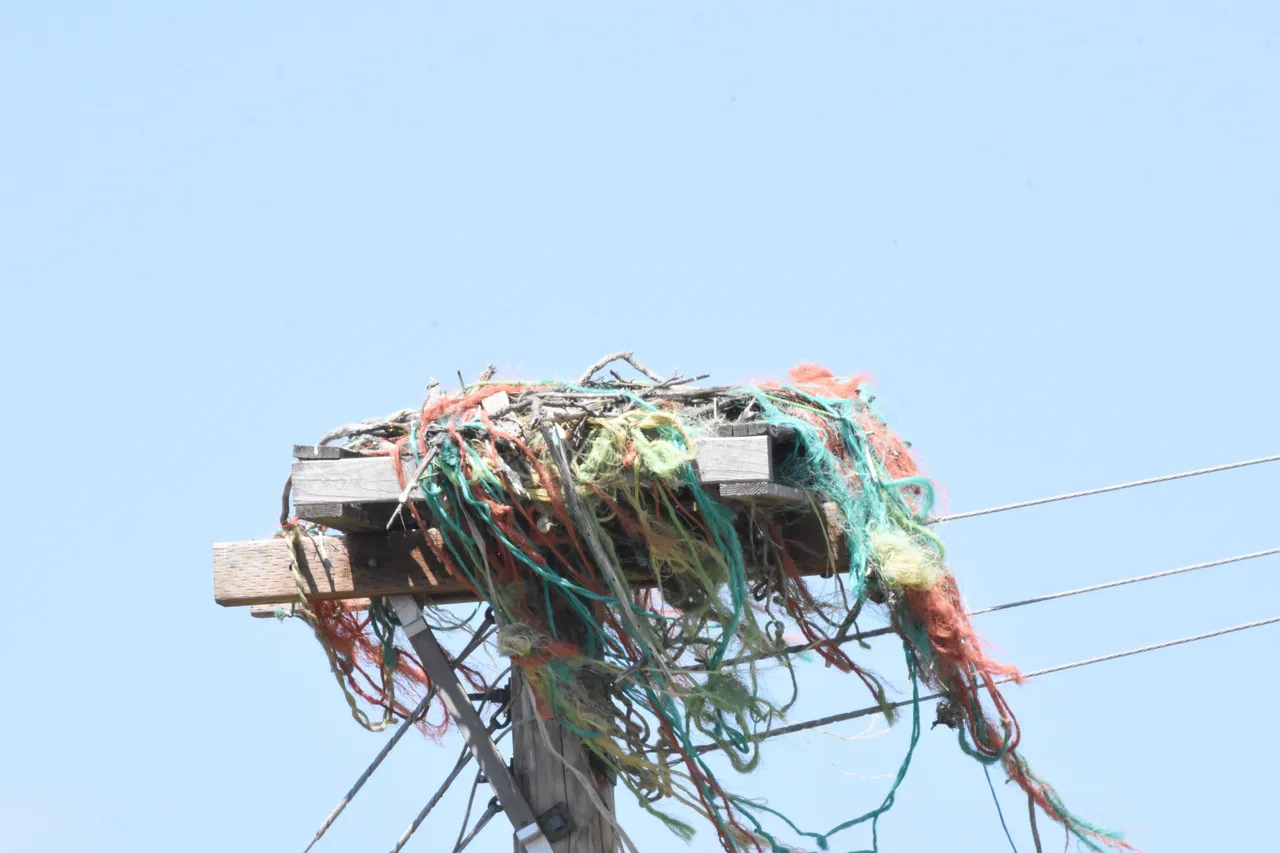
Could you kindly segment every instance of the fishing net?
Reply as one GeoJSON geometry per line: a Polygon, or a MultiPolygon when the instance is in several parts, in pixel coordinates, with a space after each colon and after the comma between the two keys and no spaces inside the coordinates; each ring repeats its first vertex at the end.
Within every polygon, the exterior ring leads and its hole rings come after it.
{"type": "MultiPolygon", "coordinates": [[[[663,801],[681,802],[706,818],[725,850],[794,850],[774,834],[779,823],[824,851],[836,833],[869,822],[876,848],[877,821],[891,807],[919,738],[921,684],[943,696],[938,719],[956,729],[961,749],[986,765],[999,765],[1041,810],[1091,849],[1129,847],[1118,834],[1092,826],[1069,812],[1055,791],[1035,776],[1019,752],[1019,726],[998,685],[1019,678],[1015,669],[990,659],[971,625],[938,537],[928,525],[935,494],[902,441],[878,415],[861,378],[842,379],[815,365],[796,368],[787,382],[705,388],[679,376],[663,379],[621,353],[601,361],[575,381],[492,381],[492,372],[448,395],[433,383],[423,408],[339,428],[322,439],[360,454],[385,456],[405,488],[414,478],[422,496],[403,505],[399,522],[420,529],[436,558],[493,613],[496,649],[522,670],[536,697],[539,714],[576,732],[644,808],[686,839],[694,828],[665,813],[663,801]],[[798,681],[785,702],[763,696],[757,664],[764,661],[792,668],[788,635],[858,682],[894,721],[881,680],[851,657],[859,616],[872,607],[901,639],[911,693],[909,750],[881,806],[824,832],[804,830],[773,809],[731,791],[705,760],[708,744],[722,750],[738,773],[748,773],[760,762],[761,736],[779,725],[796,700],[798,681]],[[787,489],[787,501],[735,499],[700,481],[696,455],[701,439],[751,433],[775,437],[774,482],[787,489]],[[821,594],[807,576],[819,573],[841,579],[821,594]],[[605,367],[624,361],[643,375],[633,380],[605,367]]],[[[337,604],[312,604],[303,614],[326,646],[355,713],[357,696],[383,710],[384,719],[408,714],[406,697],[421,695],[427,679],[409,652],[395,648],[389,608],[375,601],[362,613],[337,604]]],[[[283,535],[318,534],[291,521],[283,535]]],[[[439,733],[447,719],[426,727],[439,733]]]]}

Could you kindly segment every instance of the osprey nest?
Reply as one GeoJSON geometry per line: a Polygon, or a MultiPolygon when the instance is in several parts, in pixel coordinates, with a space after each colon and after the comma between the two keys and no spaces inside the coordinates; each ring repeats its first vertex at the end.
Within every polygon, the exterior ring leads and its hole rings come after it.
{"type": "MultiPolygon", "coordinates": [[[[672,831],[688,840],[695,828],[667,814],[663,802],[679,801],[701,815],[726,851],[828,849],[834,835],[862,823],[875,824],[891,807],[921,733],[922,689],[942,696],[937,719],[955,729],[961,750],[986,766],[999,766],[1038,810],[1060,823],[1088,849],[1129,848],[1120,835],[1091,825],[1069,812],[1055,791],[1033,773],[1019,751],[1019,726],[999,686],[1019,679],[1017,670],[989,659],[972,627],[931,518],[935,487],[921,474],[904,441],[879,417],[861,378],[842,379],[815,365],[795,368],[786,382],[714,387],[694,384],[705,377],[659,377],[627,353],[602,359],[573,381],[493,380],[494,370],[448,394],[432,381],[423,407],[338,428],[319,443],[382,459],[405,490],[390,524],[419,531],[435,560],[490,613],[496,650],[522,671],[542,715],[579,735],[590,755],[672,831]],[[800,689],[791,665],[796,651],[810,651],[852,678],[893,723],[905,709],[911,744],[879,807],[825,830],[800,828],[771,807],[734,790],[750,781],[711,772],[706,753],[722,750],[739,775],[755,769],[769,732],[783,726],[800,689]],[[880,679],[858,664],[859,617],[875,612],[900,640],[910,701],[890,703],[880,679]],[[764,661],[790,672],[790,696],[766,696],[758,665],[764,661]],[[758,458],[737,461],[726,438],[747,438],[758,458]]],[[[411,652],[396,646],[394,613],[388,604],[308,600],[304,593],[291,612],[313,627],[357,720],[373,730],[410,715],[430,684],[411,652]]],[[[290,517],[287,494],[281,535],[294,544],[326,537],[325,528],[290,517]]],[[[428,602],[427,617],[440,630],[466,626],[456,614],[428,602]]],[[[435,720],[419,723],[429,734],[443,733],[449,718],[433,705],[435,720]]],[[[480,673],[461,664],[457,671],[477,689],[488,689],[480,673]]]]}

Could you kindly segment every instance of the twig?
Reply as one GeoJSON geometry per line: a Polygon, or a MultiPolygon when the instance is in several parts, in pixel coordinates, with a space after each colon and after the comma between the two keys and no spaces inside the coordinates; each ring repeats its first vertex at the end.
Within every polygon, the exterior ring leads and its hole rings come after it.
{"type": "Polygon", "coordinates": [[[631,353],[627,352],[617,352],[606,356],[590,366],[587,370],[580,378],[577,384],[585,384],[591,380],[595,374],[611,363],[631,357],[631,353]]]}
{"type": "Polygon", "coordinates": [[[578,381],[579,385],[585,384],[592,379],[594,375],[615,361],[625,361],[638,372],[655,383],[663,383],[663,378],[635,360],[632,352],[626,351],[611,354],[601,359],[590,367],[578,381]]]}
{"type": "Polygon", "coordinates": [[[339,439],[354,436],[382,433],[398,429],[404,429],[401,425],[418,416],[418,412],[406,409],[397,412],[388,418],[373,418],[358,422],[346,424],[327,432],[316,444],[323,446],[339,439]]]}
{"type": "Polygon", "coordinates": [[[418,484],[426,470],[433,460],[437,450],[438,444],[430,444],[413,476],[407,479],[406,484],[398,500],[396,508],[387,524],[385,529],[390,530],[396,521],[400,517],[411,492],[418,484]]]}
{"type": "Polygon", "coordinates": [[[489,364],[481,373],[476,383],[482,383],[490,381],[493,378],[497,371],[497,367],[493,364],[489,364]]]}
{"type": "Polygon", "coordinates": [[[628,604],[629,596],[621,572],[600,540],[599,528],[594,519],[583,505],[578,494],[570,461],[554,430],[543,423],[540,431],[559,472],[562,492],[566,506],[598,570],[620,603],[619,612],[632,631],[634,638],[642,644],[642,651],[647,658],[653,659],[670,684],[674,679],[662,660],[652,653],[660,646],[651,631],[648,623],[637,618],[628,604]]]}
{"type": "Polygon", "coordinates": [[[645,396],[654,392],[702,380],[708,378],[709,374],[698,375],[690,378],[686,378],[677,374],[655,385],[642,390],[640,393],[645,396]]]}
{"type": "MultiPolygon", "coordinates": [[[[741,389],[737,386],[713,386],[688,388],[663,386],[662,388],[653,387],[643,389],[637,393],[647,397],[652,396],[675,399],[694,399],[711,396],[725,396],[729,399],[746,399],[748,395],[744,393],[735,395],[732,393],[741,389]]],[[[548,391],[545,389],[538,389],[545,400],[558,399],[587,399],[606,400],[620,395],[601,392],[548,391]]]]}
{"type": "Polygon", "coordinates": [[[287,526],[289,519],[290,502],[292,483],[291,474],[287,479],[283,489],[282,498],[282,505],[280,519],[280,526],[283,528],[287,526]]]}
{"type": "Polygon", "coordinates": [[[629,352],[624,358],[633,368],[654,382],[659,383],[663,382],[662,377],[650,370],[646,367],[638,362],[633,357],[629,352]]]}

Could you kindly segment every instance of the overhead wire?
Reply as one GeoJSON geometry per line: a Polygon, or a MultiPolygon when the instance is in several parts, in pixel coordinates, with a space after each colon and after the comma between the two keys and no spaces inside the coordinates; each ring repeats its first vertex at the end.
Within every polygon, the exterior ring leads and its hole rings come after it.
{"type": "MultiPolygon", "coordinates": [[[[931,518],[927,523],[934,524],[982,516],[1246,467],[1280,460],[1280,454],[1232,463],[931,518]]],[[[970,611],[969,615],[979,615],[1170,576],[1280,553],[1280,547],[1055,593],[970,611]]],[[[434,684],[416,708],[405,720],[323,823],[303,853],[309,853],[408,730],[421,716],[437,692],[434,684]]],[[[1280,616],[1229,628],[1026,673],[1021,678],[1030,678],[1215,637],[1280,621],[1280,616]]],[[[767,731],[750,739],[758,741],[909,705],[909,700],[885,706],[870,707],[767,731]]],[[[842,637],[787,647],[767,656],[745,656],[722,661],[724,666],[807,651],[826,643],[841,644],[885,635],[895,631],[891,626],[842,637]]],[[[465,750],[440,789],[427,804],[394,847],[392,853],[399,852],[469,761],[469,750],[465,750]]],[[[458,665],[492,634],[483,624],[454,662],[458,665]]],[[[465,848],[497,811],[492,803],[470,834],[459,838],[455,851],[465,848]]],[[[698,747],[700,753],[720,749],[715,743],[698,747]]],[[[941,694],[931,694],[920,701],[941,698],[941,694]]]]}
{"type": "MultiPolygon", "coordinates": [[[[932,518],[927,521],[929,525],[970,518],[1176,480],[1257,465],[1280,460],[1280,454],[1106,486],[932,518]]],[[[967,612],[972,616],[1085,593],[1179,574],[1280,553],[1280,548],[1262,551],[1071,590],[967,612]]],[[[841,645],[895,633],[891,626],[886,627],[815,642],[788,646],[771,655],[745,655],[723,661],[722,667],[768,659],[781,655],[801,653],[829,644],[841,645]]],[[[692,667],[684,671],[689,672],[701,671],[705,667],[692,667]]]]}
{"type": "Polygon", "coordinates": [[[453,768],[437,791],[432,796],[400,838],[392,849],[390,853],[398,853],[407,843],[426,818],[443,797],[453,782],[470,761],[472,757],[470,745],[466,744],[453,768]]]}
{"type": "Polygon", "coordinates": [[[1280,454],[1259,458],[1123,483],[976,510],[935,517],[929,520],[928,524],[933,524],[993,514],[1018,509],[1149,485],[1261,464],[1280,460],[1280,454]]]}
{"type": "MultiPolygon", "coordinates": [[[[308,853],[333,824],[376,770],[408,731],[418,722],[437,693],[437,687],[433,684],[416,707],[406,718],[345,795],[322,823],[311,842],[304,849],[303,853],[308,853]]],[[[460,665],[486,640],[492,635],[491,617],[487,616],[470,640],[454,659],[455,668],[460,665]]]]}
{"type": "Polygon", "coordinates": [[[480,783],[483,778],[483,771],[479,771],[476,775],[470,792],[455,845],[455,853],[461,846],[469,824],[476,793],[480,783]]]}
{"type": "MultiPolygon", "coordinates": [[[[1280,548],[1272,548],[1246,554],[1223,558],[1098,584],[1043,595],[1030,598],[967,611],[968,616],[975,616],[1122,586],[1265,557],[1280,554],[1280,548]]],[[[747,655],[726,659],[721,665],[725,667],[771,659],[778,656],[804,653],[825,645],[841,645],[851,642],[858,642],[895,633],[892,625],[839,637],[786,646],[771,654],[763,655],[747,655]]],[[[689,667],[679,671],[684,672],[702,671],[704,667],[689,667]]]]}
{"type": "MultiPolygon", "coordinates": [[[[1059,665],[1021,674],[1018,678],[1008,677],[998,679],[996,683],[1006,683],[1016,680],[1024,680],[1186,644],[1214,638],[1228,634],[1273,624],[1280,623],[1280,615],[1231,627],[1059,665]]],[[[904,700],[882,706],[878,705],[832,715],[767,731],[749,738],[752,743],[856,718],[877,714],[912,705],[914,700],[904,700]]],[[[705,744],[696,748],[699,753],[713,752],[722,748],[719,744],[705,744]]],[[[919,697],[921,702],[944,697],[940,692],[919,697]]]]}
{"type": "MultiPolygon", "coordinates": [[[[461,772],[473,758],[471,742],[464,744],[462,752],[454,767],[441,785],[428,801],[399,839],[389,853],[399,853],[443,797],[461,772]]],[[[490,736],[499,728],[508,724],[502,721],[509,704],[509,700],[495,712],[487,727],[487,731],[490,736]]],[[[496,743],[511,729],[507,728],[493,739],[496,743]]],[[[483,698],[480,699],[481,705],[487,700],[483,698]]]]}
{"type": "Polygon", "coordinates": [[[490,821],[494,817],[503,810],[495,797],[490,802],[485,812],[481,815],[476,824],[468,834],[454,847],[454,853],[461,853],[478,835],[490,821]]]}
{"type": "MultiPolygon", "coordinates": [[[[461,823],[457,840],[454,847],[455,852],[462,849],[470,841],[464,839],[472,812],[476,793],[481,782],[486,781],[483,770],[479,770],[476,775],[468,799],[461,823]]],[[[487,817],[483,815],[471,838],[479,831],[480,826],[493,816],[490,813],[487,817]]],[[[500,681],[510,674],[512,667],[508,666],[495,681],[500,681]]],[[[497,805],[496,797],[490,801],[489,808],[500,811],[501,807],[497,805]]],[[[508,694],[507,708],[509,708],[512,700],[508,694]]],[[[511,688],[507,687],[508,693],[511,688]]]]}
{"type": "Polygon", "coordinates": [[[969,615],[979,615],[1067,597],[1176,575],[1209,568],[1280,554],[1280,548],[1272,548],[1264,550],[1236,556],[1214,560],[1153,573],[1069,590],[969,611],[969,615]]]}

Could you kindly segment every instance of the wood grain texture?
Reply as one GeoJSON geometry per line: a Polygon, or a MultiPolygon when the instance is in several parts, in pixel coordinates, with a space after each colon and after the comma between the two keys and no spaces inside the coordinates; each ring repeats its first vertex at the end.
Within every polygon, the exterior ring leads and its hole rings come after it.
{"type": "MultiPolygon", "coordinates": [[[[438,604],[476,600],[468,587],[452,578],[423,545],[423,538],[416,531],[323,538],[330,558],[326,568],[313,542],[304,539],[302,574],[308,585],[310,599],[355,599],[406,594],[422,594],[438,604]]],[[[296,586],[290,571],[290,551],[283,538],[214,544],[214,601],[224,606],[289,604],[297,599],[296,586]]],[[[831,571],[829,541],[836,551],[836,565],[844,569],[845,563],[838,525],[811,512],[788,512],[781,531],[790,544],[800,572],[805,575],[828,575],[831,571]]],[[[627,583],[636,588],[653,587],[653,577],[639,572],[626,572],[627,583]]]]}
{"type": "MultiPolygon", "coordinates": [[[[323,538],[327,565],[315,540],[304,539],[300,555],[300,569],[310,597],[316,600],[361,598],[422,593],[441,603],[475,599],[468,587],[452,579],[427,548],[420,533],[395,533],[323,538]]],[[[291,558],[287,542],[281,539],[214,544],[214,601],[225,606],[287,603],[297,599],[296,585],[290,570],[291,558]]]]}
{"type": "MultiPolygon", "coordinates": [[[[398,501],[401,490],[391,459],[385,456],[332,459],[300,459],[294,462],[292,472],[292,499],[296,505],[367,504],[398,501]]],[[[699,439],[695,445],[695,465],[703,483],[769,481],[773,470],[771,455],[772,438],[768,435],[699,439]]],[[[410,494],[411,499],[422,500],[421,491],[415,487],[410,494]]],[[[406,470],[411,473],[415,464],[406,459],[406,470]]]]}
{"type": "Polygon", "coordinates": [[[758,436],[697,439],[695,443],[695,464],[700,482],[706,484],[737,482],[768,481],[772,479],[771,437],[765,435],[758,436]]]}
{"type": "Polygon", "coordinates": [[[380,532],[386,530],[387,511],[375,512],[351,504],[333,503],[294,503],[294,514],[296,518],[348,533],[365,532],[380,532]]]}
{"type": "MultiPolygon", "coordinates": [[[[293,502],[299,504],[397,502],[402,491],[391,458],[383,456],[328,460],[299,460],[294,462],[292,472],[293,502]]],[[[421,500],[424,496],[416,486],[410,493],[410,499],[421,500]]],[[[406,460],[407,474],[411,475],[416,465],[411,460],[406,460]]]]}
{"type": "Polygon", "coordinates": [[[333,460],[359,457],[360,454],[341,446],[323,445],[294,445],[293,454],[295,459],[304,460],[333,460]]]}
{"type": "MultiPolygon", "coordinates": [[[[535,814],[541,816],[556,806],[564,806],[573,828],[568,836],[551,844],[554,853],[612,853],[616,846],[614,831],[584,791],[582,782],[565,768],[566,762],[592,781],[597,796],[611,813],[614,808],[614,784],[592,767],[581,739],[554,721],[543,721],[551,746],[564,760],[552,753],[542,735],[534,707],[524,687],[524,679],[517,667],[512,675],[513,775],[517,785],[524,794],[535,814]]],[[[517,841],[514,847],[516,853],[525,853],[517,841]]]]}
{"type": "Polygon", "coordinates": [[[765,435],[773,438],[778,443],[785,444],[794,441],[796,431],[791,427],[768,423],[753,422],[742,424],[723,424],[716,430],[721,437],[744,437],[765,435]]]}
{"type": "MultiPolygon", "coordinates": [[[[298,605],[297,601],[268,605],[264,604],[249,605],[248,609],[251,617],[265,619],[277,617],[278,611],[282,611],[287,616],[293,615],[298,605]]],[[[369,599],[344,599],[346,609],[353,611],[360,611],[369,609],[370,604],[369,599]]]]}
{"type": "Polygon", "coordinates": [[[720,483],[719,492],[721,498],[756,501],[763,503],[803,506],[809,504],[809,494],[806,490],[772,482],[759,481],[755,482],[746,482],[720,483]]]}

